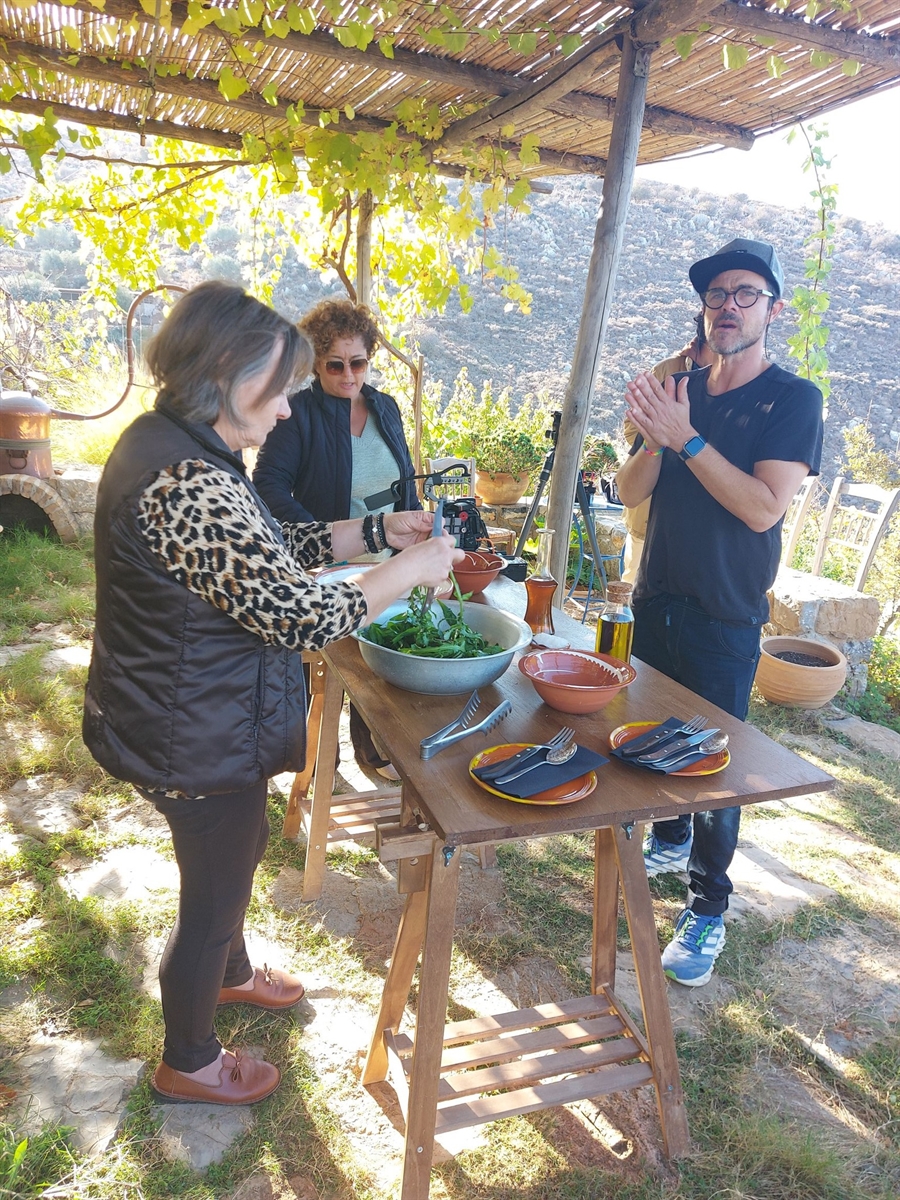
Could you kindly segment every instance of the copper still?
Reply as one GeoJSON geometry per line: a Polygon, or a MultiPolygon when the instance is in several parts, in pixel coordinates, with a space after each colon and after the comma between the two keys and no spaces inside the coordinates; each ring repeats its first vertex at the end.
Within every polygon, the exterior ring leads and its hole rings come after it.
{"type": "Polygon", "coordinates": [[[27,392],[17,391],[1,391],[0,396],[0,475],[13,474],[25,474],[44,479],[53,476],[51,457],[50,421],[53,411],[48,404],[27,392]]]}

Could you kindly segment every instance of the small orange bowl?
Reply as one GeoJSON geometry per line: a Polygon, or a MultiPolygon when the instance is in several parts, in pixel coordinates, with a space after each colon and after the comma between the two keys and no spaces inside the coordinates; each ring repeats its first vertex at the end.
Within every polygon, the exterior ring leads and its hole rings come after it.
{"type": "Polygon", "coordinates": [[[479,594],[495,579],[505,564],[503,559],[492,553],[468,552],[464,558],[453,567],[453,573],[457,580],[462,593],[479,594]]]}
{"type": "Polygon", "coordinates": [[[593,713],[605,707],[619,692],[636,678],[637,672],[631,665],[608,655],[581,650],[545,649],[524,654],[519,661],[519,669],[530,681],[541,698],[548,706],[563,712],[575,714],[593,713]]]}

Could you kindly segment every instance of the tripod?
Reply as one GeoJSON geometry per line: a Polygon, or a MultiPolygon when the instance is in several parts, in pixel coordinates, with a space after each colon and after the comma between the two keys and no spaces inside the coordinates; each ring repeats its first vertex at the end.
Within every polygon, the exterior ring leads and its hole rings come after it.
{"type": "MultiPolygon", "coordinates": [[[[551,431],[545,431],[545,436],[551,440],[551,447],[545,459],[532,500],[525,518],[524,524],[515,549],[515,556],[521,558],[524,546],[530,535],[545,488],[550,479],[554,463],[562,412],[554,411],[551,431]]],[[[575,500],[580,510],[588,536],[591,552],[597,565],[602,568],[602,558],[596,536],[596,529],[590,513],[590,502],[579,470],[575,493],[575,500]]]]}

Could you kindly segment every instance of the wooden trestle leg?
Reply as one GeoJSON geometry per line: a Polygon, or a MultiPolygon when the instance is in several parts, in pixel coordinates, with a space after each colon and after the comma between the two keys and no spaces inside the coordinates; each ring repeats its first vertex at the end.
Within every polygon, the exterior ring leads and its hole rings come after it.
{"type": "Polygon", "coordinates": [[[316,900],[321,894],[323,885],[330,813],[334,787],[334,765],[339,739],[339,723],[343,697],[343,686],[335,671],[327,671],[326,677],[311,807],[302,896],[303,901],[316,900]]]}
{"type": "Polygon", "coordinates": [[[669,1158],[678,1158],[689,1152],[690,1140],[676,1053],[665,979],[662,968],[646,868],[644,864],[641,838],[637,830],[627,832],[620,826],[611,831],[615,841],[615,850],[622,881],[622,889],[656,1090],[665,1152],[669,1158]]]}
{"type": "Polygon", "coordinates": [[[416,1027],[410,1081],[403,1177],[400,1200],[427,1200],[429,1192],[444,1032],[447,1012],[451,958],[459,883],[461,850],[438,847],[433,855],[427,893],[424,945],[418,997],[416,1027]]]}
{"type": "Polygon", "coordinates": [[[592,993],[597,994],[602,988],[615,989],[619,876],[613,832],[607,827],[596,830],[594,853],[594,895],[592,961],[592,993]]]}

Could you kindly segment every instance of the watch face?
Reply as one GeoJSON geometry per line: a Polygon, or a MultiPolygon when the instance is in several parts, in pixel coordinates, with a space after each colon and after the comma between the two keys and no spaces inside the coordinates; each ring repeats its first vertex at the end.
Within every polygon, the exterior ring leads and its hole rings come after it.
{"type": "Polygon", "coordinates": [[[705,447],[706,443],[704,439],[697,434],[685,443],[681,452],[680,456],[685,460],[693,457],[697,454],[705,447]]]}

